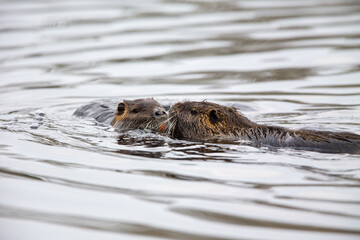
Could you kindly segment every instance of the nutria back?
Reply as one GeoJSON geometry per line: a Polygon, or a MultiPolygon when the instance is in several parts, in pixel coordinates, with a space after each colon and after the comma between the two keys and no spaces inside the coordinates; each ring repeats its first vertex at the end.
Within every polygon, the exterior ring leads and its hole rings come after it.
{"type": "Polygon", "coordinates": [[[360,153],[360,135],[343,132],[335,132],[304,130],[292,130],[276,126],[261,125],[251,121],[239,112],[233,107],[229,107],[209,102],[197,102],[189,101],[174,104],[171,109],[166,131],[173,137],[183,139],[208,141],[215,140],[246,140],[256,146],[264,146],[287,147],[323,152],[336,153],[360,153]]]}
{"type": "Polygon", "coordinates": [[[82,118],[92,118],[96,120],[97,122],[107,124],[111,124],[116,112],[117,101],[109,100],[97,100],[99,101],[94,101],[84,105],[77,108],[73,115],[82,118]]]}
{"type": "Polygon", "coordinates": [[[167,119],[167,114],[163,106],[160,105],[157,101],[152,98],[144,98],[146,99],[125,100],[119,103],[111,100],[107,100],[95,101],[80,107],[74,112],[74,115],[83,118],[94,118],[98,123],[111,124],[116,129],[146,129],[157,130],[163,121],[167,119]]]}

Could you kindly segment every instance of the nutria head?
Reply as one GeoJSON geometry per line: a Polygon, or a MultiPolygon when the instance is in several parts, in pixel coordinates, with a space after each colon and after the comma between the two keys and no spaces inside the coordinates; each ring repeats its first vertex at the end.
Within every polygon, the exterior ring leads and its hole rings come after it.
{"type": "Polygon", "coordinates": [[[157,101],[152,98],[146,98],[148,99],[125,100],[118,104],[116,112],[111,124],[116,129],[145,129],[158,130],[164,120],[165,121],[167,118],[167,114],[163,106],[160,105],[157,101]]]}
{"type": "Polygon", "coordinates": [[[171,107],[170,112],[170,118],[169,118],[166,131],[172,136],[177,138],[192,139],[196,140],[229,139],[239,136],[240,131],[257,125],[238,112],[236,108],[224,106],[209,102],[196,102],[190,101],[188,102],[183,102],[177,103],[171,107]]]}

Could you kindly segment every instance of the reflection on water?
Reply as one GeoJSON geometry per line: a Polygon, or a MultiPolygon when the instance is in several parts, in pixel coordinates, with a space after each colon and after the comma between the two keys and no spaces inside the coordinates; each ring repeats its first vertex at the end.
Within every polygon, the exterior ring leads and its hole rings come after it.
{"type": "Polygon", "coordinates": [[[187,99],[212,101],[236,107],[252,120],[261,123],[296,128],[306,128],[360,133],[360,49],[360,0],[253,1],[113,1],[3,1],[0,8],[0,190],[0,239],[219,239],[358,239],[360,235],[360,156],[345,154],[327,154],[287,149],[256,148],[245,144],[193,142],[173,139],[145,131],[115,132],[110,126],[99,124],[90,119],[81,119],[71,116],[77,107],[96,99],[128,99],[154,97],[165,105],[187,99]]]}

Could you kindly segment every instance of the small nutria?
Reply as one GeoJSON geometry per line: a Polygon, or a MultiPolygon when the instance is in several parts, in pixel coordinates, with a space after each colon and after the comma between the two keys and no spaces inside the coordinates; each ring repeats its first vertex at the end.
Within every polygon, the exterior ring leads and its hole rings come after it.
{"type": "Polygon", "coordinates": [[[108,100],[98,101],[93,102],[80,107],[75,111],[74,116],[93,118],[98,122],[112,125],[116,129],[122,129],[126,130],[133,129],[147,129],[159,131],[164,120],[167,119],[167,114],[163,106],[160,105],[157,101],[152,98],[145,98],[147,99],[125,100],[117,105],[113,102],[108,100]]]}
{"type": "Polygon", "coordinates": [[[166,125],[166,132],[171,136],[176,138],[194,140],[229,140],[240,139],[249,141],[256,146],[264,146],[287,147],[323,152],[336,153],[360,153],[360,135],[343,132],[335,132],[304,130],[292,130],[281,127],[261,125],[251,121],[240,113],[233,107],[229,107],[209,102],[194,102],[190,101],[177,103],[171,107],[168,119],[166,125]]]}

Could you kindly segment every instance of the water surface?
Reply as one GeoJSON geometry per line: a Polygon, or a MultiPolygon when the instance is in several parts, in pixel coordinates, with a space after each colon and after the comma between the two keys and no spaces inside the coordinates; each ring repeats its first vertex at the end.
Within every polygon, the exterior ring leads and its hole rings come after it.
{"type": "Polygon", "coordinates": [[[297,129],[302,128],[360,133],[360,1],[347,0],[263,1],[114,1],[116,0],[39,1],[1,1],[0,18],[0,239],[265,239],[358,239],[360,235],[360,156],[345,154],[328,154],[298,150],[259,148],[233,143],[207,143],[176,140],[148,132],[135,131],[120,135],[108,126],[100,125],[90,119],[79,119],[71,115],[78,106],[97,99],[129,99],[153,97],[165,104],[186,100],[206,100],[234,106],[253,121],[297,129]]]}

